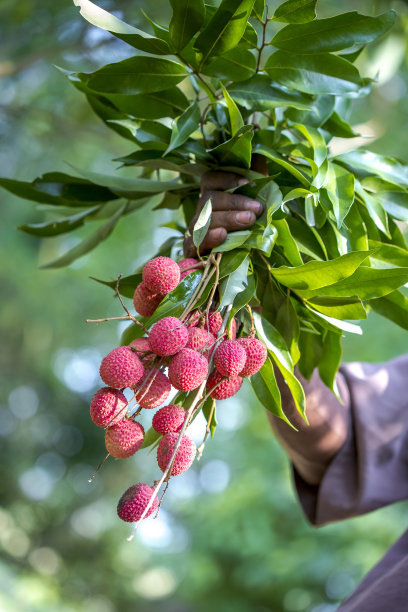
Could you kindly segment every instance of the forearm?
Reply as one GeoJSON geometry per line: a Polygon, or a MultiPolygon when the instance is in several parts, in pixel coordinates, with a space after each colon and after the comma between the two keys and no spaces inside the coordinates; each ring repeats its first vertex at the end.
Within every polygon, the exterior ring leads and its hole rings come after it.
{"type": "Polygon", "coordinates": [[[349,400],[349,394],[347,386],[341,374],[338,375],[338,387],[344,404],[341,404],[320,379],[317,372],[314,373],[310,382],[305,379],[297,371],[296,374],[305,389],[306,401],[306,412],[309,422],[309,426],[305,423],[297,410],[290,392],[281,374],[277,370],[276,375],[282,398],[282,406],[285,414],[298,430],[294,430],[282,420],[268,412],[273,430],[280,443],[287,453],[299,473],[306,482],[315,485],[319,484],[327,467],[344,443],[347,435],[349,400]]]}

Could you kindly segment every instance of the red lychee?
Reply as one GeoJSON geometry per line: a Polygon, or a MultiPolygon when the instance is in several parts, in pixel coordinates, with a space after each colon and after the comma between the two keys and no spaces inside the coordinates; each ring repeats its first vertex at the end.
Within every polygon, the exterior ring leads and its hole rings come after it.
{"type": "Polygon", "coordinates": [[[164,295],[151,291],[142,281],[137,287],[134,293],[133,297],[133,301],[135,309],[137,313],[144,317],[151,317],[154,313],[162,299],[163,299],[164,295]]]}
{"type": "MultiPolygon", "coordinates": [[[[196,452],[196,444],[187,435],[183,435],[181,441],[180,445],[177,451],[171,472],[172,476],[178,475],[186,471],[191,465],[194,460],[196,452]]],[[[157,453],[157,459],[160,469],[165,472],[174,451],[175,446],[179,433],[172,432],[164,435],[158,446],[157,453]]]]}
{"type": "Polygon", "coordinates": [[[133,340],[129,345],[132,349],[138,356],[142,362],[144,364],[155,358],[157,356],[151,351],[147,336],[141,338],[137,338],[133,340]]]}
{"type": "Polygon", "coordinates": [[[244,349],[237,341],[231,340],[223,340],[218,346],[214,355],[214,363],[218,371],[222,376],[235,377],[241,372],[244,367],[246,360],[246,353],[244,349]]]}
{"type": "Polygon", "coordinates": [[[179,261],[178,264],[181,272],[180,281],[192,272],[200,268],[197,267],[194,268],[191,267],[197,265],[199,261],[193,258],[189,258],[179,261]],[[188,268],[192,268],[187,271],[183,271],[188,268]]]}
{"type": "Polygon", "coordinates": [[[98,390],[93,397],[90,406],[90,415],[93,422],[100,427],[105,427],[116,423],[125,417],[127,409],[127,400],[124,394],[120,391],[111,387],[105,387],[98,390]]]}
{"type": "Polygon", "coordinates": [[[127,346],[120,346],[111,351],[102,361],[100,368],[100,375],[104,383],[110,387],[121,388],[130,387],[138,382],[143,374],[144,370],[142,363],[136,354],[127,346]]]}
{"type": "Polygon", "coordinates": [[[165,295],[172,291],[178,284],[180,280],[180,269],[176,262],[167,257],[159,256],[146,263],[142,272],[142,278],[144,285],[154,293],[165,295]]]}
{"type": "MultiPolygon", "coordinates": [[[[239,375],[235,377],[232,377],[228,380],[222,381],[217,387],[211,394],[212,399],[221,400],[226,399],[234,395],[240,388],[242,383],[242,379],[239,375]]],[[[215,369],[208,378],[207,385],[207,391],[211,391],[219,382],[222,378],[221,374],[215,369]]]]}
{"type": "MultiPolygon", "coordinates": [[[[128,488],[121,497],[118,503],[117,510],[118,515],[123,521],[132,522],[140,520],[146,507],[147,507],[155,490],[145,483],[138,483],[128,488]]],[[[152,504],[145,516],[145,519],[152,514],[158,507],[158,498],[155,496],[152,504]]]]}
{"type": "Polygon", "coordinates": [[[188,330],[188,340],[185,348],[190,348],[197,351],[208,350],[214,344],[216,339],[211,333],[204,329],[196,327],[189,327],[188,330]]]}
{"type": "Polygon", "coordinates": [[[188,332],[186,328],[179,319],[169,316],[160,320],[155,324],[153,326],[149,334],[149,344],[152,351],[157,355],[166,356],[172,355],[183,349],[188,340],[188,332]]]}
{"type": "Polygon", "coordinates": [[[247,377],[257,373],[264,363],[267,357],[267,348],[263,342],[253,337],[240,337],[237,341],[244,349],[246,353],[246,360],[243,370],[238,374],[242,377],[247,377]]]}
{"type": "Polygon", "coordinates": [[[197,326],[198,323],[200,319],[201,314],[198,310],[194,310],[196,311],[191,312],[187,321],[185,324],[188,328],[197,326]]]}
{"type": "Polygon", "coordinates": [[[165,402],[171,391],[171,385],[168,377],[156,368],[152,371],[146,369],[143,377],[134,387],[136,394],[135,399],[141,407],[148,409],[156,408],[165,402]]]}
{"type": "Polygon", "coordinates": [[[206,378],[208,371],[208,360],[193,349],[185,348],[180,351],[170,360],[168,372],[171,383],[176,389],[183,391],[189,391],[197,388],[206,378]]]}
{"type": "Polygon", "coordinates": [[[222,317],[219,311],[214,311],[210,310],[207,321],[207,317],[204,326],[209,331],[215,336],[216,336],[221,327],[222,323],[222,317]]]}
{"type": "Polygon", "coordinates": [[[108,427],[105,433],[105,443],[107,451],[114,457],[120,459],[128,458],[137,452],[143,443],[144,437],[144,429],[141,424],[129,419],[124,419],[111,427],[108,427]]]}
{"type": "Polygon", "coordinates": [[[154,415],[152,421],[152,425],[155,431],[163,435],[172,432],[179,432],[186,418],[186,413],[185,409],[178,405],[170,404],[158,410],[154,415]]]}

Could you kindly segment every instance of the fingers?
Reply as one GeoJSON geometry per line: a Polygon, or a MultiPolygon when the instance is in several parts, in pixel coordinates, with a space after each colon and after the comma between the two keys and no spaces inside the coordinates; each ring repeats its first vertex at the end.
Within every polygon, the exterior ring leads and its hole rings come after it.
{"type": "Polygon", "coordinates": [[[238,194],[231,194],[220,191],[221,192],[209,191],[204,193],[200,200],[197,211],[201,211],[205,203],[211,198],[212,208],[213,211],[242,210],[240,211],[251,211],[258,216],[262,213],[263,207],[261,203],[249,197],[238,194]]]}
{"type": "MultiPolygon", "coordinates": [[[[225,228],[219,227],[209,230],[205,238],[200,246],[200,253],[202,254],[223,243],[227,236],[227,232],[225,228]]],[[[196,247],[193,242],[191,237],[187,237],[184,241],[183,248],[185,258],[196,257],[197,255],[197,251],[196,247]]]]}
{"type": "Polygon", "coordinates": [[[204,193],[207,191],[223,191],[241,186],[247,184],[248,180],[243,177],[233,173],[216,171],[209,171],[202,176],[201,181],[201,192],[204,193]]]}

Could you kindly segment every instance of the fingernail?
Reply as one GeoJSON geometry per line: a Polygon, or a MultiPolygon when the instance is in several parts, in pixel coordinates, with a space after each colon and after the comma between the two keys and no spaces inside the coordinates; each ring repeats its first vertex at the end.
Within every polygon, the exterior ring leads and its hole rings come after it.
{"type": "Polygon", "coordinates": [[[241,224],[246,225],[250,223],[253,217],[252,218],[252,213],[248,211],[249,212],[240,212],[236,213],[236,222],[241,224]]]}
{"type": "Polygon", "coordinates": [[[249,183],[248,179],[247,179],[243,177],[238,180],[238,186],[242,186],[249,183]]]}
{"type": "Polygon", "coordinates": [[[258,214],[263,211],[263,207],[261,203],[257,201],[253,200],[249,200],[245,202],[245,208],[252,211],[256,214],[258,214]]]}

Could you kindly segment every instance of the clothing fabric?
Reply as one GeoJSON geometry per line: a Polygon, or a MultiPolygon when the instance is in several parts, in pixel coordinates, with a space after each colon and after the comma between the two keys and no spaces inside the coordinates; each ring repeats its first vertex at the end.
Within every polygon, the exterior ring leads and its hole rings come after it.
{"type": "MultiPolygon", "coordinates": [[[[348,436],[345,443],[329,465],[320,484],[316,486],[308,485],[294,469],[294,480],[300,502],[309,521],[316,526],[361,515],[376,509],[408,498],[408,354],[388,362],[379,364],[357,363],[344,364],[340,371],[346,382],[350,393],[350,402],[348,436]]],[[[408,530],[368,574],[349,598],[340,605],[339,612],[408,612],[408,530]]]]}

